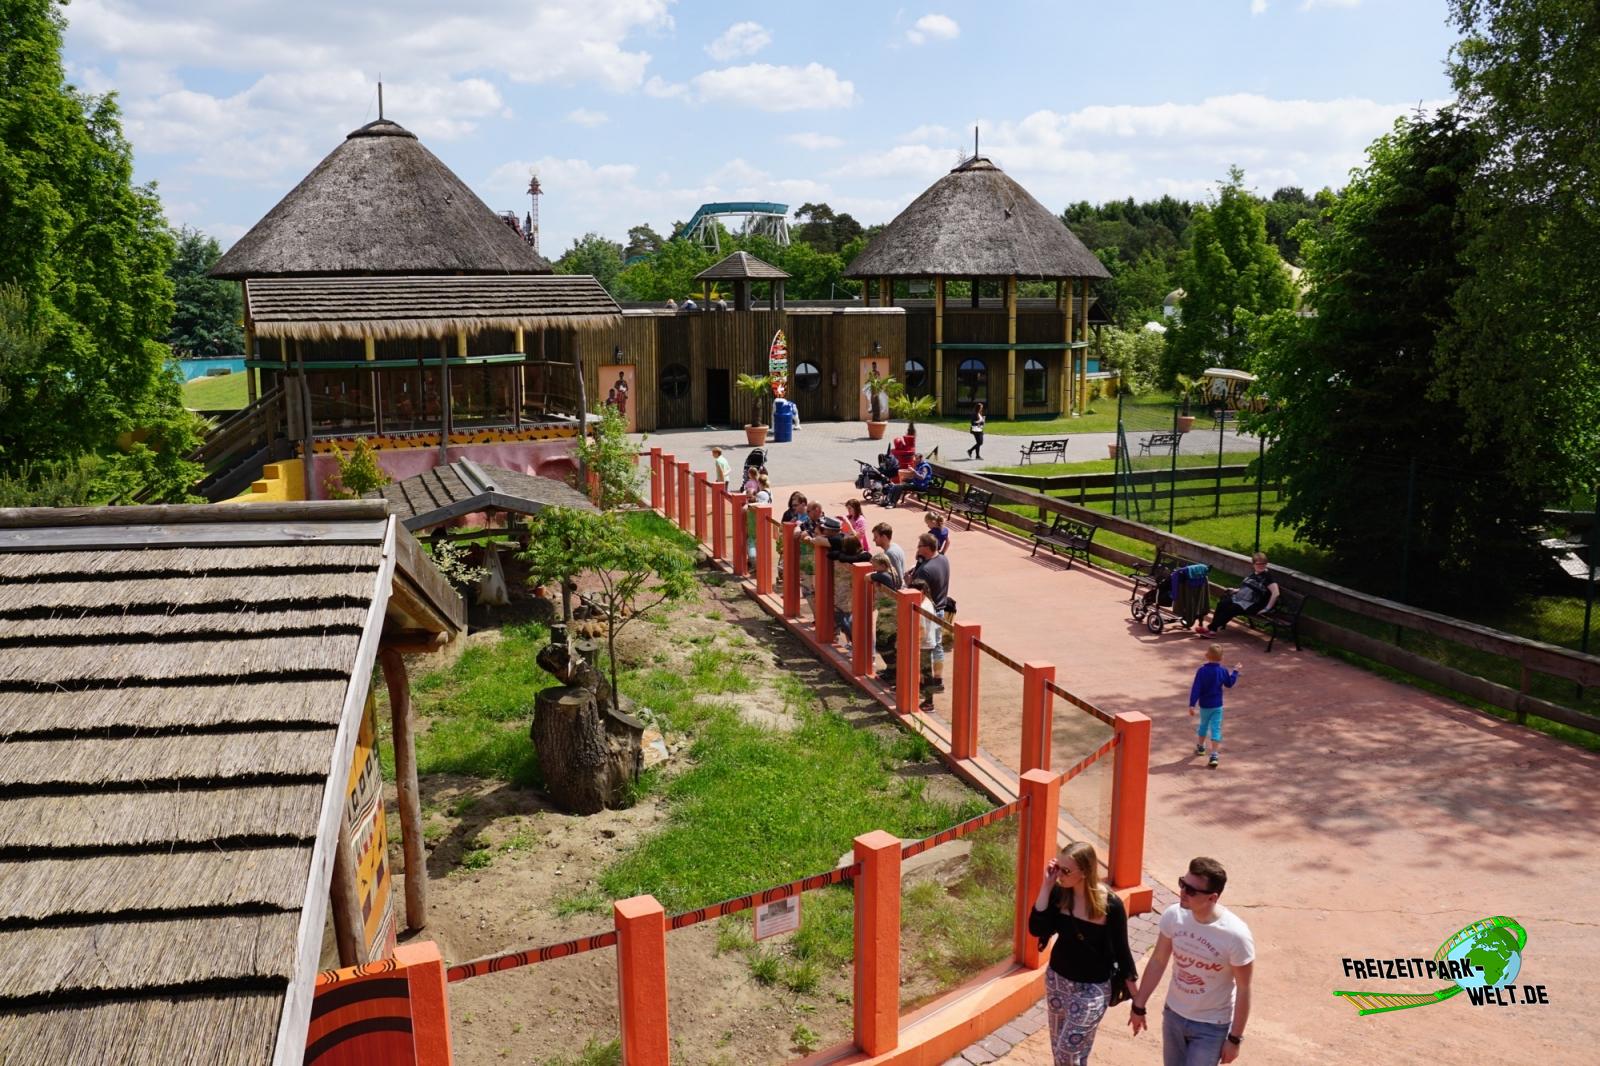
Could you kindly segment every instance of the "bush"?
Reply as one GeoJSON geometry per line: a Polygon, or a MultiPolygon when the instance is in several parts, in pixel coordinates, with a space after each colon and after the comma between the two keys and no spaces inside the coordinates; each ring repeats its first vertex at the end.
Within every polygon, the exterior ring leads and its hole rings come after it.
{"type": "Polygon", "coordinates": [[[378,464],[375,452],[365,437],[357,439],[354,449],[348,458],[341,452],[335,452],[339,470],[337,485],[334,478],[327,479],[326,487],[331,497],[339,499],[359,499],[389,483],[390,479],[378,464]]]}
{"type": "Polygon", "coordinates": [[[1166,342],[1165,335],[1141,328],[1125,329],[1111,327],[1106,329],[1102,341],[1102,368],[1121,371],[1121,387],[1130,394],[1149,392],[1159,387],[1162,363],[1166,342]]]}

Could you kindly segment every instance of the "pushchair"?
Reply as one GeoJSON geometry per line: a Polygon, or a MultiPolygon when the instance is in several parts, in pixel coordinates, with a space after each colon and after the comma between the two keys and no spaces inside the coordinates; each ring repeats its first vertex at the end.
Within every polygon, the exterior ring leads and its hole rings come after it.
{"type": "Polygon", "coordinates": [[[1177,623],[1188,629],[1205,616],[1209,606],[1209,587],[1202,573],[1197,580],[1186,581],[1180,576],[1176,581],[1174,575],[1186,570],[1191,565],[1158,549],[1153,562],[1135,573],[1129,601],[1131,618],[1136,622],[1143,622],[1151,633],[1159,634],[1168,623],[1177,623]]]}
{"type": "Polygon", "coordinates": [[[865,461],[857,459],[859,470],[855,485],[861,494],[863,503],[882,504],[889,495],[889,489],[895,482],[895,474],[885,470],[885,460],[891,465],[897,474],[898,466],[892,455],[885,453],[876,466],[865,461]]]}

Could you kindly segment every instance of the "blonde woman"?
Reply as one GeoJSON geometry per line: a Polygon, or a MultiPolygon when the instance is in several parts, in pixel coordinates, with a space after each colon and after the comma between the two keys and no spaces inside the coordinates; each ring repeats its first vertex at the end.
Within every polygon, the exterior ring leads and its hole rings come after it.
{"type": "Polygon", "coordinates": [[[1137,992],[1137,977],[1127,937],[1127,916],[1121,900],[1101,883],[1096,849],[1088,842],[1074,842],[1049,862],[1029,919],[1029,932],[1044,942],[1055,936],[1046,978],[1046,997],[1049,1029],[1055,1066],[1086,1066],[1099,1024],[1110,1005],[1137,992]]]}

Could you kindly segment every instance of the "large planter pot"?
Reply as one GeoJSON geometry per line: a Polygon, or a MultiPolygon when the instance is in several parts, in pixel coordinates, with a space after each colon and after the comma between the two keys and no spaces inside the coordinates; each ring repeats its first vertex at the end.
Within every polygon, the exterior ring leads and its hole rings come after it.
{"type": "Polygon", "coordinates": [[[752,447],[763,446],[767,438],[769,427],[764,424],[760,425],[748,425],[744,427],[748,445],[752,447]]]}
{"type": "Polygon", "coordinates": [[[884,437],[889,423],[885,421],[869,421],[866,423],[869,439],[874,440],[879,440],[884,437]]]}
{"type": "Polygon", "coordinates": [[[1191,415],[1179,415],[1176,419],[1178,433],[1188,433],[1192,428],[1195,421],[1195,416],[1191,415]]]}
{"type": "Polygon", "coordinates": [[[1116,443],[1107,443],[1108,453],[1108,458],[1113,459],[1113,460],[1119,458],[1120,452],[1120,446],[1116,443]]]}

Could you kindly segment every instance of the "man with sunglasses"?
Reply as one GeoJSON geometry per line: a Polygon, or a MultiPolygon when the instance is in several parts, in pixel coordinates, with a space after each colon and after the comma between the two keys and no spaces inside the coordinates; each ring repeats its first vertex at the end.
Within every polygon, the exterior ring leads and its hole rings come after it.
{"type": "Polygon", "coordinates": [[[1218,902],[1228,877],[1218,860],[1197,856],[1179,880],[1180,902],[1167,908],[1160,920],[1158,942],[1133,1000],[1130,1024],[1135,1035],[1147,1027],[1145,1006],[1164,975],[1170,960],[1174,965],[1174,977],[1164,1006],[1162,1036],[1164,1066],[1214,1066],[1235,1061],[1239,1055],[1250,1010],[1250,985],[1255,954],[1250,930],[1243,920],[1218,902]]]}

